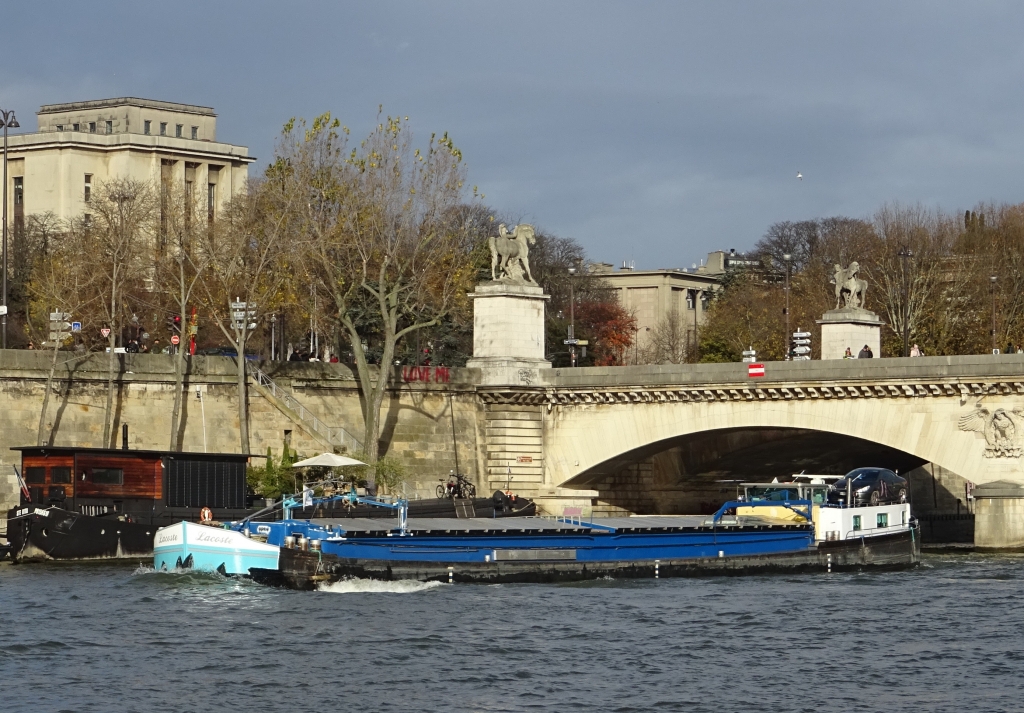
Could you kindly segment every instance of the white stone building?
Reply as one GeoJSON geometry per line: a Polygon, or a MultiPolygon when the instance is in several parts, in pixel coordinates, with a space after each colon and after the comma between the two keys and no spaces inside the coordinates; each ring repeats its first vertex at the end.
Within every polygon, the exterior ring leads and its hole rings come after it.
{"type": "Polygon", "coordinates": [[[8,216],[16,233],[27,215],[49,212],[67,220],[87,212],[87,203],[93,188],[107,179],[128,177],[173,186],[191,193],[215,215],[227,200],[245,187],[249,164],[255,160],[245,147],[216,141],[216,113],[209,107],[127,97],[112,99],[45,105],[37,112],[39,130],[33,133],[10,134],[8,152],[8,216]]]}

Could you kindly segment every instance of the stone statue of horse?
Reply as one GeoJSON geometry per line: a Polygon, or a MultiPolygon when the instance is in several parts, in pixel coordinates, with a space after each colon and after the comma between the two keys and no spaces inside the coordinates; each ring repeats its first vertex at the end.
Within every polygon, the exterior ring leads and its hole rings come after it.
{"type": "Polygon", "coordinates": [[[503,280],[525,284],[536,284],[531,274],[528,260],[529,246],[536,243],[534,227],[527,224],[517,225],[510,233],[504,224],[500,224],[497,237],[489,237],[488,241],[491,254],[491,264],[492,280],[503,280]]]}
{"type": "Polygon", "coordinates": [[[835,275],[834,280],[835,286],[836,306],[837,310],[842,302],[846,308],[864,308],[866,296],[867,282],[859,277],[859,263],[851,262],[848,268],[844,270],[840,265],[835,265],[835,275]]]}

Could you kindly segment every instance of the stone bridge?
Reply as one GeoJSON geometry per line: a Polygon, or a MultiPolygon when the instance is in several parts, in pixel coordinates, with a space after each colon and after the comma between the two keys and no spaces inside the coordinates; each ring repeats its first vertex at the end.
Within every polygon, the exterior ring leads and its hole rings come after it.
{"type": "Polygon", "coordinates": [[[974,494],[1001,493],[985,506],[1013,509],[1018,501],[1005,495],[1024,482],[1021,445],[1024,434],[1024,356],[978,356],[767,363],[764,378],[748,378],[746,363],[537,370],[529,385],[478,387],[485,417],[486,472],[491,485],[503,485],[511,472],[513,483],[539,497],[549,511],[600,509],[639,512],[693,512],[710,507],[735,489],[728,481],[786,476],[794,472],[839,473],[861,465],[884,465],[910,474],[913,495],[923,501],[917,509],[970,518],[974,494]]]}

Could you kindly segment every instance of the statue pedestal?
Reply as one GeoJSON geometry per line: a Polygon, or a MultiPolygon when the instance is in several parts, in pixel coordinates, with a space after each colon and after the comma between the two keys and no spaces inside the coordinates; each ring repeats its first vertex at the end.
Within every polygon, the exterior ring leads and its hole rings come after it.
{"type": "Polygon", "coordinates": [[[538,286],[492,282],[478,285],[469,297],[474,300],[474,338],[473,356],[467,363],[467,367],[483,369],[482,385],[529,385],[537,382],[539,369],[551,368],[551,364],[545,358],[544,302],[551,298],[538,286]]]}
{"type": "Polygon", "coordinates": [[[846,349],[850,349],[855,358],[865,344],[869,346],[876,358],[881,357],[880,342],[881,327],[884,324],[875,313],[865,309],[853,308],[828,310],[817,323],[821,326],[821,360],[844,358],[846,349]]]}

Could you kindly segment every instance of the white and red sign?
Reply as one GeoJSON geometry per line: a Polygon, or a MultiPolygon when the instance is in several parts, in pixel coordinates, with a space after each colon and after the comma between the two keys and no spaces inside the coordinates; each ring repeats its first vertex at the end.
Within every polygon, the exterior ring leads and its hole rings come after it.
{"type": "Polygon", "coordinates": [[[176,334],[171,336],[170,340],[173,346],[174,345],[178,345],[180,341],[180,337],[176,334]]]}
{"type": "Polygon", "coordinates": [[[111,330],[108,328],[103,327],[105,328],[101,328],[100,332],[102,337],[107,338],[109,335],[111,330]]]}
{"type": "Polygon", "coordinates": [[[748,365],[748,377],[753,378],[759,378],[765,376],[765,368],[763,363],[752,363],[748,365]]]}

